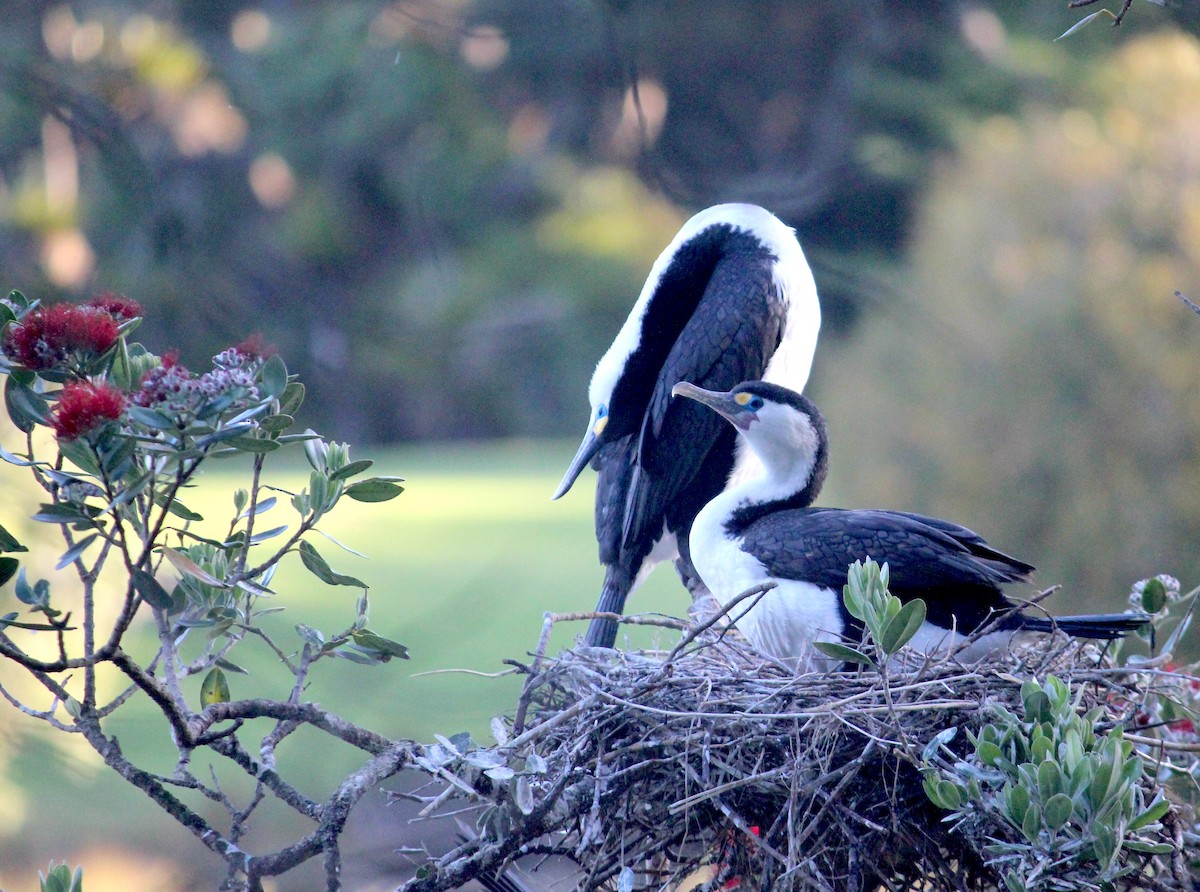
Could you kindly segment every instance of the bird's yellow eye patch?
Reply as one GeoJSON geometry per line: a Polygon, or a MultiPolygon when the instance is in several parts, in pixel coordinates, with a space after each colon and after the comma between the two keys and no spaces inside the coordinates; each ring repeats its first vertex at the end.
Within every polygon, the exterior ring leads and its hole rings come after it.
{"type": "Polygon", "coordinates": [[[744,406],[748,404],[752,398],[752,394],[745,392],[734,395],[734,401],[739,405],[744,406]]]}
{"type": "Polygon", "coordinates": [[[606,415],[597,419],[592,429],[593,435],[600,436],[604,430],[608,422],[608,416],[606,415]]]}

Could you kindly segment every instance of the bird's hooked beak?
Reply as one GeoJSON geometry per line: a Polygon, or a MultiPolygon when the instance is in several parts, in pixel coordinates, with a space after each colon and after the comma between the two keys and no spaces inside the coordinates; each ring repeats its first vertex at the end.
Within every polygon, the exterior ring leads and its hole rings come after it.
{"type": "Polygon", "coordinates": [[[556,500],[563,496],[571,487],[579,475],[592,459],[602,444],[600,436],[607,421],[607,417],[601,417],[590,426],[581,443],[564,476],[551,500],[556,500]]]}
{"type": "Polygon", "coordinates": [[[740,431],[746,431],[757,417],[754,412],[736,401],[732,393],[711,391],[698,387],[688,382],[679,382],[671,389],[672,396],[682,396],[693,400],[713,410],[731,423],[740,431]]]}

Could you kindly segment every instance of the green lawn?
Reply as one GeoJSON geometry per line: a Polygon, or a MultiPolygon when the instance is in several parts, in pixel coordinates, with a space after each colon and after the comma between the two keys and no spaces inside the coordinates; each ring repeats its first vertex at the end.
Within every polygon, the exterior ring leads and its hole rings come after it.
{"type": "MultiPolygon", "coordinates": [[[[592,473],[586,472],[575,490],[558,502],[548,501],[575,444],[522,442],[479,446],[445,445],[380,452],[356,451],[354,456],[376,459],[375,472],[406,477],[406,491],[393,501],[374,505],[343,501],[323,526],[327,533],[369,557],[362,559],[319,537],[312,539],[335,570],[360,578],[371,586],[371,628],[410,647],[412,658],[373,668],[330,659],[315,667],[307,697],[389,736],[431,740],[433,734],[468,730],[484,741],[491,716],[512,711],[520,682],[441,671],[459,669],[488,673],[503,669],[503,658],[524,659],[539,637],[544,611],[590,610],[601,580],[591,528],[592,473]]],[[[0,829],[0,883],[15,883],[4,871],[6,841],[52,836],[51,853],[64,854],[80,841],[111,833],[143,844],[158,837],[177,847],[185,837],[162,828],[166,821],[142,795],[102,769],[55,755],[44,734],[22,735],[10,771],[32,804],[25,823],[0,829]],[[98,811],[119,810],[121,821],[97,824],[98,811]]],[[[286,611],[270,618],[272,633],[289,646],[299,646],[293,625],[300,621],[332,633],[351,622],[357,589],[324,586],[291,557],[272,585],[286,611]]],[[[358,762],[359,754],[318,734],[307,734],[280,750],[284,775],[288,756],[303,762],[301,787],[318,796],[358,762]]],[[[170,770],[165,727],[144,702],[133,702],[117,729],[126,752],[136,758],[156,755],[155,768],[170,770]]],[[[285,697],[290,679],[266,648],[250,641],[231,657],[254,671],[252,677],[230,675],[234,697],[258,695],[285,697]]],[[[233,489],[242,483],[232,467],[216,465],[186,502],[210,519],[228,517],[233,489]]],[[[688,601],[671,568],[663,566],[636,596],[634,610],[683,613],[688,601]]],[[[38,724],[0,703],[0,737],[38,724]]],[[[295,464],[268,481],[287,487],[303,485],[307,469],[295,464]]],[[[293,510],[282,503],[262,518],[267,527],[289,522],[293,510]]],[[[578,622],[556,632],[555,650],[584,630],[578,622]]],[[[14,609],[10,585],[0,596],[0,608],[14,609]]],[[[3,667],[0,678],[11,677],[12,668],[3,667]]]]}

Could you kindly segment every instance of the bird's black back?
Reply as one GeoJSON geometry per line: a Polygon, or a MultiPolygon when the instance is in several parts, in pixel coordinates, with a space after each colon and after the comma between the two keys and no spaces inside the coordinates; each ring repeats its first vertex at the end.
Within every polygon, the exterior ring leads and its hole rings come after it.
{"type": "Polygon", "coordinates": [[[807,508],[777,511],[762,516],[729,534],[742,537],[742,549],[760,561],[772,578],[807,581],[841,593],[850,563],[868,558],[889,565],[890,591],[904,602],[919,597],[926,601],[927,622],[968,633],[1014,606],[1001,591],[1002,584],[1027,580],[1035,568],[995,549],[969,529],[944,520],[909,513],[881,510],[807,508]]]}
{"type": "MultiPolygon", "coordinates": [[[[754,236],[720,225],[704,232],[714,240],[691,246],[719,252],[718,261],[709,269],[702,295],[663,360],[636,436],[627,446],[635,451],[626,460],[631,467],[620,536],[621,549],[640,561],[662,533],[664,523],[683,538],[700,508],[724,489],[733,466],[736,433],[717,415],[692,401],[673,399],[670,390],[681,380],[709,389],[728,390],[741,381],[762,376],[782,336],[787,309],[772,275],[775,258],[754,236]]],[[[655,301],[676,302],[675,289],[695,285],[689,278],[678,284],[669,278],[670,267],[655,301]]]]}

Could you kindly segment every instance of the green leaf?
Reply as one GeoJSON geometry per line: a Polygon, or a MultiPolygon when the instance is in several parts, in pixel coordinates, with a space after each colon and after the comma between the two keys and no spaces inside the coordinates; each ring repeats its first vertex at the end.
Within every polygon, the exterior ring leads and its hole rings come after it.
{"type": "Polygon", "coordinates": [[[208,673],[201,684],[200,699],[201,705],[205,707],[217,703],[229,702],[231,695],[229,686],[223,670],[218,667],[214,667],[208,673]]]}
{"type": "Polygon", "coordinates": [[[305,623],[296,623],[296,633],[306,641],[314,648],[319,649],[325,647],[325,637],[320,629],[316,629],[305,623]]]}
{"type": "Polygon", "coordinates": [[[14,454],[0,444],[0,458],[8,463],[21,467],[46,466],[46,462],[41,462],[21,457],[14,454]]]}
{"type": "Polygon", "coordinates": [[[985,741],[981,740],[976,746],[976,753],[979,760],[982,764],[991,767],[996,767],[1001,758],[1003,757],[1003,753],[999,746],[989,741],[985,741]]]}
{"type": "Polygon", "coordinates": [[[194,443],[198,448],[206,450],[215,445],[221,443],[228,444],[236,448],[238,442],[245,439],[254,439],[245,435],[254,430],[254,426],[248,422],[240,424],[232,424],[198,437],[194,443]]]}
{"type": "Polygon", "coordinates": [[[62,555],[55,567],[56,570],[61,570],[70,565],[85,552],[90,545],[97,539],[99,534],[93,533],[79,541],[62,555]]]}
{"type": "Polygon", "coordinates": [[[165,494],[160,493],[155,495],[154,501],[156,505],[166,508],[169,513],[186,521],[203,521],[204,519],[202,515],[190,509],[176,498],[167,501],[165,494]]]}
{"type": "Polygon", "coordinates": [[[1008,817],[1018,827],[1022,826],[1030,806],[1029,791],[1019,784],[1013,784],[1008,790],[1005,804],[1008,817]]]}
{"type": "Polygon", "coordinates": [[[343,467],[329,474],[330,481],[334,482],[347,479],[369,469],[375,463],[370,460],[359,460],[350,463],[343,467]]]}
{"type": "Polygon", "coordinates": [[[46,424],[49,414],[49,408],[45,398],[28,387],[19,383],[16,377],[10,375],[5,385],[5,400],[8,413],[15,426],[23,433],[30,433],[38,423],[46,424]]]}
{"type": "Polygon", "coordinates": [[[361,502],[380,502],[387,501],[403,493],[403,487],[382,477],[376,477],[350,484],[344,491],[344,495],[361,502]]]}
{"type": "Polygon", "coordinates": [[[899,610],[887,623],[881,634],[880,646],[886,655],[892,655],[911,640],[924,622],[926,614],[926,605],[922,599],[917,598],[907,602],[899,610]]]}
{"type": "Polygon", "coordinates": [[[287,531],[288,525],[283,525],[253,535],[250,540],[251,545],[257,544],[275,537],[287,531]]]}
{"type": "Polygon", "coordinates": [[[1039,832],[1042,826],[1041,816],[1036,808],[1029,808],[1025,815],[1021,825],[1021,829],[1022,833],[1029,842],[1036,844],[1039,832]]]}
{"type": "Polygon", "coordinates": [[[192,577],[206,584],[218,587],[225,587],[224,583],[204,570],[189,557],[176,549],[164,546],[161,551],[168,560],[179,572],[192,577]]]}
{"type": "Polygon", "coordinates": [[[0,586],[6,584],[17,572],[19,567],[19,563],[18,559],[9,557],[0,557],[0,586]]]}
{"type": "Polygon", "coordinates": [[[1055,38],[1055,42],[1060,41],[1083,28],[1099,17],[1103,16],[1107,16],[1111,19],[1117,18],[1111,11],[1105,8],[1085,16],[1069,28],[1062,34],[1055,38]]]}
{"type": "Polygon", "coordinates": [[[1039,688],[1030,692],[1027,696],[1023,696],[1026,720],[1030,722],[1039,722],[1048,721],[1051,717],[1051,702],[1049,696],[1039,688]]]}
{"type": "Polygon", "coordinates": [[[1070,797],[1062,793],[1057,793],[1049,798],[1044,805],[1044,816],[1046,824],[1051,830],[1056,831],[1063,827],[1070,819],[1073,809],[1073,803],[1070,797]]]}
{"type": "Polygon", "coordinates": [[[517,778],[515,790],[514,801],[518,808],[523,814],[527,815],[532,814],[535,804],[533,785],[532,781],[526,776],[522,775],[517,778]]]}
{"type": "Polygon", "coordinates": [[[0,630],[10,626],[27,630],[36,631],[73,631],[75,627],[62,627],[41,623],[33,623],[17,621],[19,613],[14,611],[6,614],[0,617],[0,630]]]}
{"type": "Polygon", "coordinates": [[[281,447],[277,440],[253,438],[255,437],[238,436],[229,440],[228,444],[241,451],[250,453],[261,454],[269,453],[281,447]]]}
{"type": "Polygon", "coordinates": [[[1160,792],[1153,803],[1131,821],[1128,827],[1129,831],[1137,831],[1160,820],[1170,810],[1170,803],[1164,798],[1160,792]]]}
{"type": "Polygon", "coordinates": [[[310,431],[309,433],[293,434],[286,434],[278,437],[275,441],[283,445],[299,442],[306,442],[320,439],[319,435],[310,431]]]}
{"type": "Polygon", "coordinates": [[[319,553],[310,543],[303,541],[299,543],[299,551],[302,562],[306,568],[320,579],[330,585],[352,586],[367,589],[367,585],[356,578],[336,573],[332,570],[319,553]]]}
{"type": "Polygon", "coordinates": [[[0,553],[27,552],[28,548],[22,544],[14,537],[0,524],[0,553]]]}
{"type": "Polygon", "coordinates": [[[261,429],[269,433],[278,433],[291,427],[294,423],[294,417],[290,415],[281,413],[265,417],[260,421],[259,425],[261,429]]]}
{"type": "Polygon", "coordinates": [[[1141,853],[1159,855],[1165,855],[1173,853],[1175,850],[1173,845],[1165,843],[1151,843],[1138,840],[1125,840],[1123,844],[1123,848],[1141,853]]]}
{"type": "Polygon", "coordinates": [[[43,523],[62,524],[71,524],[78,523],[94,525],[93,517],[100,512],[100,509],[90,506],[83,508],[67,503],[45,504],[41,505],[38,512],[32,515],[32,519],[43,523]]]}
{"type": "Polygon", "coordinates": [[[216,664],[228,672],[245,675],[250,675],[249,671],[237,664],[224,658],[217,658],[216,664]]]}
{"type": "Polygon", "coordinates": [[[1062,775],[1061,770],[1054,761],[1046,760],[1039,765],[1037,774],[1039,794],[1044,802],[1063,791],[1062,775]]]}
{"type": "Polygon", "coordinates": [[[131,391],[135,383],[133,376],[129,353],[126,339],[123,337],[118,339],[113,355],[112,362],[108,374],[108,381],[119,389],[125,391],[131,391]]]}
{"type": "Polygon", "coordinates": [[[243,488],[238,488],[233,495],[233,500],[236,513],[240,519],[249,501],[249,492],[243,488]]]}
{"type": "Polygon", "coordinates": [[[935,773],[929,772],[923,780],[923,788],[928,799],[937,807],[946,811],[956,811],[961,805],[963,800],[962,791],[959,786],[949,781],[937,777],[935,773]]]}
{"type": "MultiPolygon", "coordinates": [[[[257,516],[268,511],[277,504],[277,497],[271,496],[264,499],[260,499],[254,504],[252,513],[257,516]]],[[[245,510],[248,506],[243,506],[243,509],[239,509],[239,519],[248,515],[252,512],[245,510]]]]}
{"type": "Polygon", "coordinates": [[[1165,605],[1167,598],[1167,592],[1164,584],[1159,578],[1155,577],[1146,581],[1141,597],[1142,606],[1145,611],[1152,614],[1157,613],[1165,605]]]}
{"type": "Polygon", "coordinates": [[[261,373],[262,388],[266,395],[272,398],[282,398],[288,385],[288,374],[286,366],[280,355],[274,354],[265,361],[261,373]]]}
{"type": "Polygon", "coordinates": [[[327,477],[322,473],[314,471],[310,473],[309,488],[309,494],[315,513],[320,514],[329,507],[329,499],[331,486],[327,477]]]}
{"type": "Polygon", "coordinates": [[[1114,831],[1103,821],[1093,820],[1091,827],[1091,839],[1096,858],[1102,868],[1107,867],[1117,853],[1117,843],[1114,831]]]}
{"type": "Polygon", "coordinates": [[[306,391],[305,385],[295,380],[287,384],[279,400],[278,414],[282,415],[295,416],[304,400],[306,391]]]}
{"type": "Polygon", "coordinates": [[[130,577],[135,591],[152,607],[164,610],[169,610],[175,605],[172,597],[150,572],[142,568],[134,567],[130,572],[130,577]]]}
{"type": "Polygon", "coordinates": [[[81,470],[96,477],[101,477],[101,470],[100,465],[93,451],[84,440],[59,441],[59,450],[63,457],[68,460],[81,470]]]}
{"type": "Polygon", "coordinates": [[[817,641],[812,644],[816,650],[828,657],[846,663],[873,666],[874,662],[870,657],[851,647],[836,642],[822,641],[817,641]]]}
{"type": "Polygon", "coordinates": [[[353,631],[351,636],[355,643],[361,647],[376,651],[389,657],[395,657],[403,659],[409,659],[409,652],[407,647],[389,639],[383,637],[367,629],[353,631]]]}
{"type": "Polygon", "coordinates": [[[320,474],[325,474],[327,469],[326,460],[328,446],[313,430],[309,429],[302,434],[307,438],[302,446],[311,467],[320,474]]]}
{"type": "Polygon", "coordinates": [[[37,600],[34,589],[28,582],[26,577],[25,570],[22,568],[18,573],[14,588],[14,593],[19,601],[27,605],[33,606],[37,606],[37,600]]]}
{"type": "Polygon", "coordinates": [[[171,430],[178,429],[175,420],[164,413],[154,409],[131,404],[126,407],[126,416],[131,420],[144,427],[154,430],[171,430]]]}
{"type": "Polygon", "coordinates": [[[348,660],[361,665],[376,665],[384,661],[382,657],[374,652],[369,653],[365,653],[352,647],[339,647],[329,652],[335,657],[348,660]]]}

